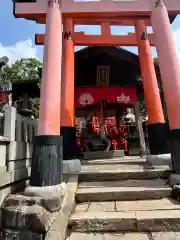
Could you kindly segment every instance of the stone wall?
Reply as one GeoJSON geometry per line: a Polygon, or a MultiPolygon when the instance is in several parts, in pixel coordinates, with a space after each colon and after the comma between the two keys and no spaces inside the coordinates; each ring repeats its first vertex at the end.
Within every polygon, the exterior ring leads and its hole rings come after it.
{"type": "Polygon", "coordinates": [[[4,109],[4,113],[0,113],[0,177],[0,207],[7,194],[20,190],[25,187],[30,175],[30,171],[32,155],[33,145],[33,140],[36,130],[36,121],[29,118],[26,118],[18,114],[17,113],[15,107],[8,106],[4,109]]]}
{"type": "Polygon", "coordinates": [[[4,114],[0,114],[0,134],[3,136],[0,136],[0,239],[39,240],[47,240],[51,239],[55,240],[60,239],[64,239],[68,222],[69,215],[73,209],[75,202],[75,194],[77,187],[78,179],[78,175],[77,175],[81,168],[81,163],[79,159],[63,161],[63,176],[65,180],[66,189],[61,198],[61,193],[56,194],[53,187],[42,188],[42,191],[45,191],[45,195],[40,196],[41,188],[34,191],[38,194],[32,195],[26,195],[26,190],[32,187],[28,186],[31,168],[33,145],[33,139],[36,132],[36,121],[28,118],[23,117],[17,114],[16,109],[12,107],[7,107],[4,114]]]}

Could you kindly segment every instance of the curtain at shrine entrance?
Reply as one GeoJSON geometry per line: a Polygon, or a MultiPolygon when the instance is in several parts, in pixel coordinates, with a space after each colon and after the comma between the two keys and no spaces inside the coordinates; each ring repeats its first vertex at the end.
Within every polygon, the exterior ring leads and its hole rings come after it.
{"type": "Polygon", "coordinates": [[[111,103],[128,104],[133,104],[138,101],[138,100],[135,87],[128,88],[120,87],[92,87],[90,88],[75,88],[75,108],[79,108],[86,107],[86,106],[96,104],[103,100],[106,100],[111,103]]]}

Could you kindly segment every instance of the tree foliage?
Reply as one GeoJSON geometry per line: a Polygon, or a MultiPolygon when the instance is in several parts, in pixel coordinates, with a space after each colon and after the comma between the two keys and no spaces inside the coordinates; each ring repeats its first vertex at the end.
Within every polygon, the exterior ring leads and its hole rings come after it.
{"type": "Polygon", "coordinates": [[[26,59],[22,59],[17,61],[13,64],[10,66],[8,65],[4,66],[0,72],[0,79],[2,79],[4,81],[10,81],[8,80],[15,81],[19,81],[24,80],[22,81],[29,80],[27,81],[34,80],[40,81],[40,78],[39,69],[42,68],[42,64],[38,59],[34,58],[28,58],[26,59]]]}
{"type": "MultiPolygon", "coordinates": [[[[38,59],[34,58],[29,58],[25,59],[22,59],[17,61],[13,64],[4,66],[0,71],[0,77],[1,81],[18,81],[37,81],[37,85],[40,87],[41,74],[42,64],[38,59]]],[[[29,100],[32,106],[32,111],[34,116],[37,118],[39,114],[39,99],[38,97],[36,98],[29,98],[29,100]]]]}
{"type": "Polygon", "coordinates": [[[38,118],[39,116],[39,110],[40,102],[40,98],[36,97],[37,98],[30,98],[29,100],[31,104],[32,109],[32,113],[35,118],[38,118]]]}

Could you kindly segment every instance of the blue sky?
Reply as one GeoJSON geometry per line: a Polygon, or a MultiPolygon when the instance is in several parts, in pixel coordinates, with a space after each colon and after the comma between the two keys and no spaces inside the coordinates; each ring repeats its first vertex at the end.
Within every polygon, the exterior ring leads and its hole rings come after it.
{"type": "MultiPolygon", "coordinates": [[[[5,55],[9,56],[11,63],[18,59],[22,57],[37,57],[42,59],[43,51],[43,46],[34,46],[34,37],[35,33],[44,33],[44,26],[36,24],[35,22],[22,19],[15,19],[13,15],[12,4],[12,0],[2,0],[0,11],[0,56],[5,55]]],[[[179,56],[180,56],[180,16],[178,16],[172,25],[172,29],[174,36],[179,56]]],[[[100,27],[84,26],[76,26],[76,31],[80,31],[85,30],[86,33],[92,34],[96,34],[100,33],[100,27]]],[[[130,32],[134,31],[133,27],[112,27],[112,34],[122,34],[124,35],[130,32]]],[[[137,48],[125,48],[131,51],[137,53],[137,48]]],[[[155,50],[152,50],[152,54],[155,55],[156,54],[155,50]]]]}

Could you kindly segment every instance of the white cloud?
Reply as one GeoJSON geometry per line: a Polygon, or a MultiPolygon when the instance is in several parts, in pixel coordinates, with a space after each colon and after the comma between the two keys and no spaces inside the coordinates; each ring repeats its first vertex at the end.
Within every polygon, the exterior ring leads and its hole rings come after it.
{"type": "Polygon", "coordinates": [[[11,64],[15,62],[16,60],[20,60],[22,58],[38,58],[37,53],[37,49],[35,45],[33,44],[32,40],[28,40],[30,39],[23,41],[19,41],[15,44],[11,46],[4,46],[1,42],[0,45],[0,57],[5,56],[7,56],[9,59],[9,64],[11,64]]]}
{"type": "Polygon", "coordinates": [[[176,45],[176,47],[179,59],[180,59],[180,28],[177,29],[177,30],[173,32],[174,37],[176,45]]]}

